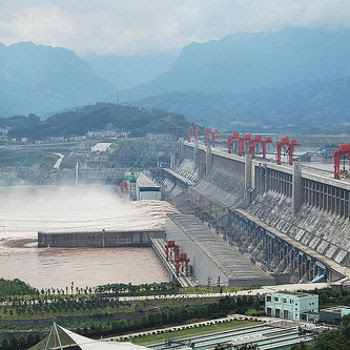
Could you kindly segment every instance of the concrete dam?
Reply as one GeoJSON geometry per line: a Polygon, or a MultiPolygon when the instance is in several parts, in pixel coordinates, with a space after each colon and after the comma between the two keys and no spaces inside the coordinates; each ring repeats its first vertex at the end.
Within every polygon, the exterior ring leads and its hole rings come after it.
{"type": "MultiPolygon", "coordinates": [[[[195,284],[245,285],[283,283],[300,283],[325,280],[343,286],[349,285],[348,279],[350,259],[350,205],[350,181],[333,179],[330,173],[296,163],[292,165],[285,164],[279,165],[269,160],[231,153],[219,147],[213,147],[180,139],[176,150],[170,154],[170,167],[146,170],[145,174],[161,187],[162,197],[176,207],[180,214],[168,214],[165,220],[165,230],[135,230],[84,232],[39,232],[38,237],[38,247],[105,247],[152,246],[162,262],[174,278],[191,279],[186,285],[195,284]],[[175,270],[176,254],[171,262],[165,255],[165,248],[168,240],[174,240],[179,248],[190,260],[190,276],[175,270]]],[[[119,169],[109,170],[111,176],[121,177],[119,169]]]]}
{"type": "MultiPolygon", "coordinates": [[[[164,169],[162,180],[158,179],[169,201],[177,206],[182,212],[196,216],[222,235],[227,244],[238,247],[241,253],[249,255],[251,261],[257,264],[276,278],[277,283],[294,283],[325,279],[340,284],[348,284],[346,276],[349,272],[350,234],[350,208],[349,204],[350,194],[350,182],[343,180],[335,180],[328,173],[305,167],[296,163],[292,166],[285,164],[281,165],[259,158],[251,159],[249,154],[242,156],[230,154],[220,148],[179,140],[176,161],[172,169],[164,169]]],[[[167,239],[172,238],[172,233],[166,230],[167,239]]]]}

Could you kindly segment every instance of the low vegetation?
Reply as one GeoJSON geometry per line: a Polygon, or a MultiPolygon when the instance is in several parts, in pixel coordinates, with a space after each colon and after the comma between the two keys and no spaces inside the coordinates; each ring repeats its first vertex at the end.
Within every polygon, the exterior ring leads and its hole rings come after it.
{"type": "MultiPolygon", "coordinates": [[[[89,337],[106,337],[141,331],[210,319],[223,317],[233,313],[255,316],[264,315],[264,296],[241,296],[237,295],[214,298],[194,298],[186,297],[174,299],[168,296],[175,294],[206,293],[235,292],[238,288],[212,286],[184,289],[174,282],[145,284],[137,285],[116,283],[92,288],[73,288],[73,284],[65,289],[58,289],[50,288],[37,290],[18,280],[9,281],[0,279],[0,307],[1,331],[6,333],[7,338],[0,350],[4,350],[20,348],[19,344],[31,344],[33,337],[28,340],[24,337],[13,340],[11,335],[13,331],[26,332],[29,328],[34,332],[38,332],[44,328],[50,326],[53,319],[57,320],[61,324],[89,337]],[[159,298],[147,300],[137,298],[123,301],[122,296],[158,295],[159,298]]],[[[321,308],[338,305],[350,305],[350,292],[328,288],[311,292],[318,294],[321,308]]],[[[336,335],[340,339],[348,331],[349,325],[344,323],[336,335]]],[[[155,341],[159,338],[138,338],[135,342],[139,343],[155,341]]],[[[177,337],[193,336],[190,329],[187,333],[171,334],[177,337]]],[[[230,323],[211,328],[218,331],[230,326],[230,323]]],[[[207,332],[204,327],[200,332],[207,332]]]]}
{"type": "Polygon", "coordinates": [[[2,278],[0,280],[0,296],[1,298],[11,296],[16,296],[33,295],[35,294],[37,290],[36,289],[29,286],[29,285],[18,279],[10,280],[6,280],[2,278]]]}
{"type": "Polygon", "coordinates": [[[57,157],[53,153],[45,152],[38,152],[18,150],[11,149],[5,148],[0,148],[0,168],[21,166],[24,167],[30,167],[35,165],[52,167],[56,163],[57,157]]]}
{"type": "Polygon", "coordinates": [[[165,333],[139,337],[132,339],[132,343],[140,345],[150,345],[160,343],[170,338],[173,340],[184,339],[192,337],[197,336],[230,330],[236,328],[252,326],[258,323],[258,322],[243,320],[235,320],[227,322],[212,325],[197,327],[199,328],[185,329],[176,331],[172,331],[171,334],[165,333]]]}

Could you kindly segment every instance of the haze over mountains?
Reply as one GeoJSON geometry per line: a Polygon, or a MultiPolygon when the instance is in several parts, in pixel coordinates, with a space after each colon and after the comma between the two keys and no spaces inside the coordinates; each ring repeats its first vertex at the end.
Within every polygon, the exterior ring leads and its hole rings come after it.
{"type": "Polygon", "coordinates": [[[303,131],[313,129],[326,128],[330,130],[343,129],[350,129],[350,75],[345,77],[333,79],[322,79],[311,82],[301,82],[275,88],[262,88],[244,93],[227,93],[208,94],[200,92],[172,93],[167,93],[127,103],[134,106],[141,106],[148,109],[162,109],[183,114],[190,120],[203,125],[239,131],[264,131],[268,130],[279,131],[289,128],[295,131],[303,131]]]}
{"type": "Polygon", "coordinates": [[[26,114],[30,113],[43,114],[52,111],[69,108],[79,105],[95,102],[114,91],[115,87],[112,83],[97,76],[88,64],[82,59],[76,56],[72,51],[62,48],[55,48],[48,46],[36,45],[31,42],[22,42],[8,47],[0,43],[0,116],[7,117],[18,114],[26,114]]]}
{"type": "Polygon", "coordinates": [[[9,46],[0,45],[0,116],[7,117],[12,115],[33,113],[40,114],[99,101],[116,102],[116,92],[122,88],[138,85],[119,92],[120,100],[127,104],[151,108],[158,108],[184,114],[188,119],[205,124],[227,128],[231,125],[244,127],[248,126],[281,128],[282,121],[298,128],[318,126],[327,127],[337,121],[343,128],[350,119],[350,29],[302,28],[289,28],[278,32],[265,32],[229,35],[220,40],[190,44],[184,48],[173,65],[174,53],[167,53],[157,56],[88,56],[84,59],[77,57],[72,51],[27,43],[21,43],[9,46]],[[171,66],[169,70],[149,82],[138,84],[159,74],[171,66]]]}
{"type": "Polygon", "coordinates": [[[169,72],[160,75],[157,79],[124,92],[121,96],[124,100],[135,100],[167,92],[181,92],[194,91],[208,93],[231,92],[235,93],[248,91],[263,87],[276,87],[300,81],[310,81],[322,78],[335,78],[350,74],[350,30],[332,30],[317,28],[290,28],[279,32],[265,32],[229,35],[220,40],[203,43],[193,43],[185,47],[169,72]]]}
{"type": "Polygon", "coordinates": [[[119,90],[124,90],[157,78],[162,73],[170,70],[178,55],[178,51],[163,52],[146,54],[126,55],[88,55],[83,57],[97,74],[101,77],[112,82],[117,86],[119,90]]]}

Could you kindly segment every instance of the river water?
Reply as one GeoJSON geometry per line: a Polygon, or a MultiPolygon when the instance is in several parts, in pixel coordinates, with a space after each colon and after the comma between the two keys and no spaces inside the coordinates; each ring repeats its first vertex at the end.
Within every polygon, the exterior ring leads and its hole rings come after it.
{"type": "Polygon", "coordinates": [[[9,279],[18,278],[37,288],[64,288],[74,282],[75,287],[91,287],[108,283],[146,283],[168,281],[168,275],[161,263],[151,248],[72,248],[68,249],[56,248],[37,248],[37,231],[108,230],[126,228],[163,228],[166,212],[176,212],[175,208],[166,202],[152,201],[129,202],[120,200],[117,195],[104,186],[86,186],[51,188],[43,188],[36,190],[18,190],[5,193],[1,193],[0,214],[0,277],[9,279]]]}

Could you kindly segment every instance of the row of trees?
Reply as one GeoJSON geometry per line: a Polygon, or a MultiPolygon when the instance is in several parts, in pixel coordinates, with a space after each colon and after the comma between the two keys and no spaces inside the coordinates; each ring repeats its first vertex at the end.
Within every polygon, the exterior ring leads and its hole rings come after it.
{"type": "Polygon", "coordinates": [[[55,296],[51,298],[26,300],[15,299],[2,306],[2,314],[11,316],[16,315],[42,315],[55,314],[56,316],[64,314],[70,315],[89,312],[89,313],[98,311],[103,312],[107,309],[117,309],[121,311],[129,307],[129,304],[125,302],[121,303],[114,298],[108,298],[102,295],[93,295],[89,297],[83,297],[77,298],[73,296],[68,296],[64,298],[55,296]]]}
{"type": "Polygon", "coordinates": [[[74,282],[71,282],[71,285],[64,288],[65,289],[49,287],[40,289],[33,288],[18,279],[11,281],[3,279],[0,279],[0,302],[9,301],[23,297],[27,298],[29,296],[34,297],[38,300],[49,296],[51,299],[55,296],[66,296],[69,294],[83,295],[96,294],[103,294],[108,293],[108,295],[114,294],[116,296],[150,295],[166,295],[179,293],[180,289],[178,282],[170,282],[152,283],[136,285],[130,284],[118,283],[103,285],[94,288],[86,286],[85,288],[78,287],[74,287],[74,282]]]}

